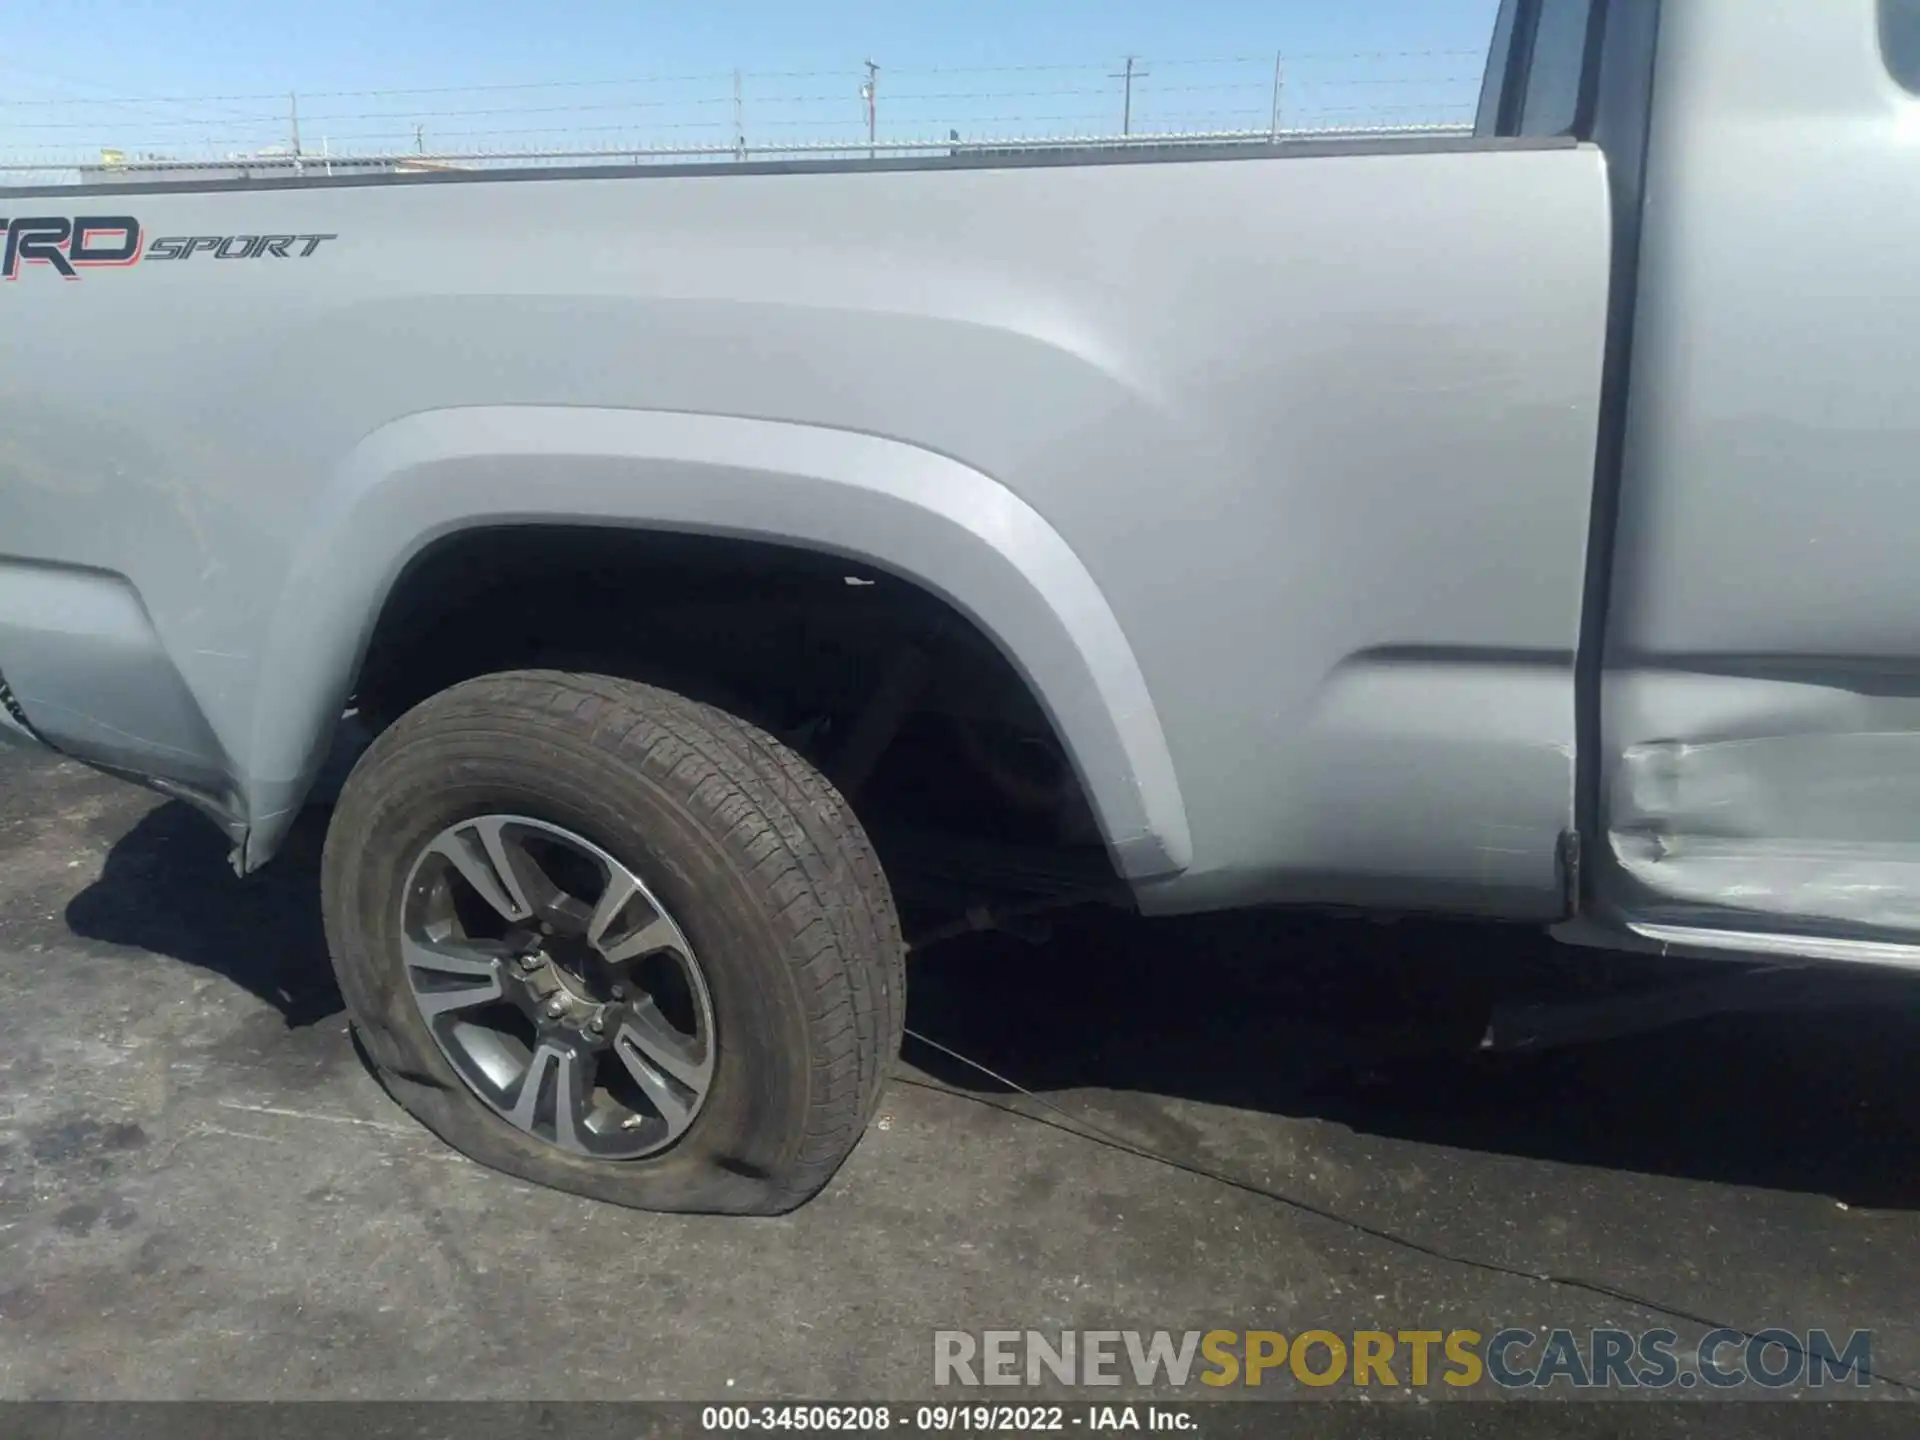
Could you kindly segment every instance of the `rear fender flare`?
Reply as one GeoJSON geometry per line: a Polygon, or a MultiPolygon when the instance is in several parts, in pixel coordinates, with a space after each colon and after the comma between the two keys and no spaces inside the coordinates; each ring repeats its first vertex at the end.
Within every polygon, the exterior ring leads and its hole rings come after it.
{"type": "Polygon", "coordinates": [[[955,606],[998,645],[1039,697],[1080,775],[1121,875],[1137,883],[1177,874],[1191,864],[1192,844],[1168,746],[1136,656],[1098,585],[1069,545],[1037,511],[996,480],[954,459],[893,439],[805,425],[699,414],[564,407],[477,407],[421,412],[369,434],[335,471],[296,555],[272,619],[251,743],[249,869],[271,857],[317,772],[382,605],[410,561],[430,544],[465,529],[519,523],[605,524],[774,541],[844,556],[911,580],[955,606]]]}

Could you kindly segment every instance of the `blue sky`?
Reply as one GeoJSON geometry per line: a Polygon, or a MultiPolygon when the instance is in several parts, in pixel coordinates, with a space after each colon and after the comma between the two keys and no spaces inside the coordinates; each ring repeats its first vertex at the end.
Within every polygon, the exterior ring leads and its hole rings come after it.
{"type": "Polygon", "coordinates": [[[1445,122],[1469,111],[1497,0],[978,0],[970,6],[847,0],[712,0],[667,5],[637,0],[535,5],[516,0],[414,5],[340,0],[316,12],[242,0],[65,0],[59,5],[14,7],[0,51],[0,156],[18,159],[92,158],[100,148],[196,156],[283,144],[288,137],[286,92],[298,92],[303,147],[334,150],[509,149],[731,142],[734,68],[744,69],[742,114],[749,141],[849,140],[864,132],[859,65],[878,61],[880,131],[900,138],[1113,132],[1120,127],[1122,57],[1140,56],[1133,111],[1135,131],[1266,128],[1276,54],[1283,54],[1282,117],[1287,126],[1445,122]]]}

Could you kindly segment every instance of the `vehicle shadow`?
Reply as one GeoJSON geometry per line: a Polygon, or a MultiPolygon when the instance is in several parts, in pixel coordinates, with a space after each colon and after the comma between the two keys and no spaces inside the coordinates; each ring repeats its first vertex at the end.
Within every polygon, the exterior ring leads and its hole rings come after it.
{"type": "MultiPolygon", "coordinates": [[[[908,1026],[1038,1093],[1083,1089],[1132,1092],[1336,1123],[1364,1134],[1584,1165],[1825,1195],[1876,1208],[1920,1208],[1920,984],[1891,976],[1880,1003],[1799,1013],[1727,1015],[1621,1039],[1511,1055],[1477,1050],[1493,1000],[1566,1000],[1611,983],[1682,971],[1684,965],[1571,950],[1527,929],[1425,920],[1383,924],[1274,911],[1153,921],[1092,909],[1062,918],[1051,941],[1036,947],[991,934],[954,941],[913,959],[908,1026]]],[[[224,976],[279,1010],[292,1029],[342,1013],[320,922],[318,872],[327,812],[308,811],[273,864],[243,882],[228,867],[224,838],[183,803],[155,807],[112,846],[101,877],[70,902],[65,918],[77,936],[165,956],[224,976]]],[[[989,1098],[1005,1088],[928,1045],[909,1039],[904,1058],[935,1082],[989,1098]]]]}
{"type": "MultiPolygon", "coordinates": [[[[1388,925],[1269,911],[1156,922],[1092,911],[1063,924],[1050,944],[1034,948],[983,935],[930,952],[915,963],[908,1026],[1038,1093],[1089,1088],[1169,1096],[1297,1118],[1321,1118],[1365,1134],[1565,1163],[1816,1194],[1878,1209],[1920,1207],[1920,981],[1890,974],[1874,999],[1842,1008],[1715,1016],[1629,1037],[1521,1053],[1480,1052],[1478,1045],[1493,1001],[1565,1002],[1604,988],[1706,974],[1713,967],[1571,949],[1527,929],[1421,920],[1388,925]]],[[[940,1083],[987,1097],[1007,1091],[934,1047],[909,1039],[904,1058],[940,1083]]]]}
{"type": "Polygon", "coordinates": [[[229,866],[227,841],[207,820],[179,801],[154,807],[110,848],[100,878],[71,900],[64,914],[69,928],[80,937],[166,956],[225,977],[279,1010],[290,1028],[306,1027],[342,1013],[344,1005],[329,962],[320,913],[318,873],[327,813],[316,810],[304,814],[272,864],[242,881],[229,866]]]}

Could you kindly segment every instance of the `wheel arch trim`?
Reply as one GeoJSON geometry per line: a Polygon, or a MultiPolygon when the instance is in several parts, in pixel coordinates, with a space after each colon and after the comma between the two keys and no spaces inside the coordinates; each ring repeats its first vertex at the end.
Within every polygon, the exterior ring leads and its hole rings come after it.
{"type": "Polygon", "coordinates": [[[334,470],[297,550],[273,613],[252,729],[248,869],[269,859],[316,775],[380,613],[410,563],[427,548],[464,530],[519,524],[585,524],[715,535],[809,548],[889,571],[952,604],[999,646],[1037,696],[1074,761],[1121,875],[1136,883],[1177,874],[1192,862],[1192,843],[1171,755],[1138,659],[1097,583],[1067,542],[1037,511],[1000,482],[958,460],[891,438],[787,422],[663,411],[505,405],[417,412],[372,432],[334,470]]]}

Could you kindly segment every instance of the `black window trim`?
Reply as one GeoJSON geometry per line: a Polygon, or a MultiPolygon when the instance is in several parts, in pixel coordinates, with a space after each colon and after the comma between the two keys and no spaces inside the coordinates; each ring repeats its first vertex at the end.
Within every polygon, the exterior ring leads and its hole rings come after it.
{"type": "MultiPolygon", "coordinates": [[[[1598,99],[1602,50],[1611,0],[1503,0],[1496,19],[1476,122],[1476,134],[1485,138],[1519,138],[1535,78],[1533,62],[1543,14],[1552,5],[1589,3],[1584,58],[1581,66],[1571,125],[1559,133],[1580,140],[1591,138],[1598,99]]],[[[1620,0],[1628,5],[1646,0],[1620,0]]]]}

